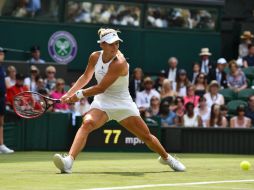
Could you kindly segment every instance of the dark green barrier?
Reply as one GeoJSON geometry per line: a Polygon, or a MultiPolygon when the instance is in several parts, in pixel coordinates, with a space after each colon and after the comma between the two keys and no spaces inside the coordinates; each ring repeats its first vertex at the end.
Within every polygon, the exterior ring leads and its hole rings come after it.
{"type": "Polygon", "coordinates": [[[220,128],[184,128],[181,127],[177,128],[162,128],[162,142],[165,148],[170,152],[187,152],[194,153],[192,152],[199,153],[222,153],[245,154],[254,154],[254,129],[242,129],[220,128]]]}

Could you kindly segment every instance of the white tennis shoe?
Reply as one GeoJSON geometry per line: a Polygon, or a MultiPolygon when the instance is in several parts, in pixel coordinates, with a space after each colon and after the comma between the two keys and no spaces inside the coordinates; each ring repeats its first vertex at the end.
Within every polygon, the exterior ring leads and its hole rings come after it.
{"type": "Polygon", "coordinates": [[[72,173],[72,170],[73,160],[70,155],[63,155],[63,156],[59,154],[55,154],[53,157],[53,161],[55,165],[61,172],[62,173],[68,173],[68,174],[72,173]]]}
{"type": "Polygon", "coordinates": [[[163,158],[159,157],[158,160],[161,164],[165,165],[169,165],[174,171],[177,171],[182,172],[186,170],[186,168],[180,161],[168,154],[168,157],[165,161],[163,158]]]}
{"type": "Polygon", "coordinates": [[[7,154],[14,153],[14,150],[8,148],[6,145],[2,144],[1,146],[0,144],[0,154],[3,153],[3,154],[7,154]]]}

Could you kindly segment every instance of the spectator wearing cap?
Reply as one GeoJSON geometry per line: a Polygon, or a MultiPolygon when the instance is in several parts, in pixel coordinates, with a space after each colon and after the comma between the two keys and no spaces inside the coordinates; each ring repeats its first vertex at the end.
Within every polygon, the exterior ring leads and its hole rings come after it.
{"type": "Polygon", "coordinates": [[[223,58],[219,58],[217,61],[216,75],[212,77],[212,80],[216,80],[219,84],[221,87],[222,88],[226,88],[228,87],[227,80],[227,75],[225,71],[224,71],[226,64],[227,66],[227,61],[223,58]]]}
{"type": "Polygon", "coordinates": [[[207,75],[207,79],[209,83],[212,79],[211,75],[212,76],[214,76],[214,74],[216,71],[216,67],[214,63],[215,62],[213,62],[208,58],[212,55],[209,51],[209,48],[202,48],[200,53],[199,54],[199,55],[201,59],[200,64],[201,72],[206,74],[207,75]]]}
{"type": "Polygon", "coordinates": [[[41,60],[41,56],[40,47],[38,46],[32,46],[30,50],[31,52],[31,60],[30,58],[27,62],[32,64],[37,63],[39,63],[44,64],[45,62],[42,58],[41,60]]]}
{"type": "Polygon", "coordinates": [[[220,88],[220,87],[219,83],[215,80],[211,81],[211,82],[208,87],[208,92],[203,96],[205,97],[208,108],[211,108],[213,104],[223,105],[225,103],[224,98],[221,94],[218,93],[220,88]]]}
{"type": "Polygon", "coordinates": [[[10,149],[6,146],[4,144],[4,129],[3,131],[4,122],[5,108],[6,108],[5,104],[6,102],[5,97],[6,93],[5,78],[5,73],[4,68],[2,65],[3,62],[5,57],[5,52],[6,52],[1,46],[0,48],[0,154],[3,153],[13,153],[14,151],[10,149]]]}
{"type": "Polygon", "coordinates": [[[163,82],[166,77],[165,74],[165,70],[161,70],[156,80],[155,81],[154,88],[159,92],[161,92],[163,82]]]}
{"type": "Polygon", "coordinates": [[[174,82],[176,82],[177,75],[178,71],[177,67],[178,63],[178,59],[175,57],[170,57],[168,60],[168,68],[166,70],[165,77],[174,82]]]}
{"type": "Polygon", "coordinates": [[[12,109],[13,105],[13,99],[15,95],[19,93],[24,91],[28,91],[29,89],[24,84],[24,78],[25,78],[23,74],[21,74],[17,73],[16,76],[16,84],[10,88],[8,89],[7,90],[6,102],[12,109]]]}
{"type": "Polygon", "coordinates": [[[244,57],[243,58],[243,66],[246,68],[251,66],[252,68],[254,65],[254,44],[250,44],[248,47],[248,55],[244,57]]]}
{"type": "Polygon", "coordinates": [[[186,89],[187,87],[190,83],[190,82],[187,76],[187,72],[183,69],[180,69],[177,74],[176,82],[174,83],[173,84],[173,89],[178,95],[179,96],[183,97],[186,96],[186,91],[187,93],[186,89]]]}
{"type": "Polygon", "coordinates": [[[8,65],[7,72],[7,76],[5,78],[5,84],[7,89],[15,85],[16,83],[16,68],[14,66],[10,65],[9,67],[8,65]]]}
{"type": "Polygon", "coordinates": [[[252,33],[250,32],[252,31],[244,31],[242,35],[241,34],[240,38],[242,41],[239,45],[239,58],[242,58],[248,55],[248,47],[251,43],[252,45],[252,41],[254,37],[252,33]]]}
{"type": "Polygon", "coordinates": [[[150,102],[152,97],[154,96],[160,98],[160,94],[153,88],[153,81],[150,77],[146,77],[144,80],[144,90],[140,92],[137,93],[136,99],[136,103],[141,113],[144,113],[150,106],[150,102]]]}
{"type": "Polygon", "coordinates": [[[38,77],[40,72],[38,68],[36,66],[32,65],[30,67],[30,76],[25,78],[24,82],[24,86],[25,85],[27,86],[29,90],[34,91],[36,91],[36,77],[38,77]]]}
{"type": "Polygon", "coordinates": [[[227,77],[228,87],[236,92],[240,92],[239,91],[247,88],[247,80],[245,75],[238,66],[235,60],[231,60],[229,63],[230,72],[228,73],[227,77]]]}
{"type": "Polygon", "coordinates": [[[232,117],[230,120],[230,128],[250,128],[251,126],[251,119],[245,116],[245,106],[243,105],[239,105],[237,108],[237,116],[232,117]]]}
{"type": "Polygon", "coordinates": [[[129,87],[129,91],[131,96],[134,101],[135,101],[137,92],[141,92],[144,89],[143,84],[143,72],[141,68],[135,68],[133,72],[133,75],[131,79],[130,78],[129,87]]]}

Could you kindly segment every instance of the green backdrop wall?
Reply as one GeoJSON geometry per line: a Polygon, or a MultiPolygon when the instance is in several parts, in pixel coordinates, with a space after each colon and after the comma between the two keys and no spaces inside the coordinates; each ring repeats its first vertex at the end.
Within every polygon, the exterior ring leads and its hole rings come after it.
{"type": "MultiPolygon", "coordinates": [[[[186,30],[178,31],[174,30],[150,29],[119,28],[122,32],[120,35],[124,42],[120,48],[125,55],[127,57],[132,69],[135,67],[139,67],[143,68],[145,72],[151,73],[155,73],[167,66],[167,61],[170,56],[175,56],[179,58],[180,67],[190,70],[193,62],[199,59],[198,53],[202,47],[209,47],[211,52],[213,53],[212,59],[216,60],[220,55],[221,44],[220,33],[214,32],[198,32],[186,30]]],[[[75,37],[78,44],[78,53],[75,59],[68,65],[68,69],[73,70],[83,70],[86,65],[88,57],[91,52],[99,49],[99,46],[96,42],[97,38],[97,31],[100,27],[99,26],[77,25],[71,25],[55,23],[26,22],[22,21],[4,20],[0,20],[0,46],[5,47],[26,50],[30,49],[31,45],[36,44],[40,45],[41,48],[42,58],[49,62],[53,61],[48,53],[48,40],[53,33],[57,31],[68,31],[75,37]]],[[[9,52],[6,56],[7,59],[12,60],[27,60],[30,55],[25,54],[9,52]]]]}

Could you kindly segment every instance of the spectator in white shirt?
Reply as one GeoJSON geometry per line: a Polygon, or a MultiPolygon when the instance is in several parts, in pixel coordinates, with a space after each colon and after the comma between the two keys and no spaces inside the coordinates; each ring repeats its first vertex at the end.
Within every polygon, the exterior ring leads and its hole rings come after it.
{"type": "Polygon", "coordinates": [[[166,77],[170,80],[174,82],[176,81],[177,74],[178,70],[177,71],[178,59],[175,57],[171,57],[170,59],[169,57],[168,64],[169,66],[167,70],[166,71],[166,77]]]}
{"type": "Polygon", "coordinates": [[[150,106],[150,101],[153,96],[158,97],[160,100],[160,94],[154,89],[153,88],[153,81],[150,77],[146,77],[144,80],[144,90],[140,92],[137,93],[136,99],[136,103],[138,107],[141,114],[142,116],[142,113],[146,113],[145,112],[150,106]]]}
{"type": "Polygon", "coordinates": [[[44,64],[45,62],[42,58],[41,60],[41,56],[40,47],[38,46],[35,46],[31,47],[31,59],[30,59],[26,62],[34,64],[35,63],[40,63],[44,64]]]}
{"type": "Polygon", "coordinates": [[[208,91],[204,96],[206,99],[207,105],[210,109],[211,108],[213,104],[223,105],[225,101],[224,102],[224,97],[220,94],[218,92],[220,88],[220,87],[217,81],[215,80],[214,80],[209,84],[208,91]]]}

